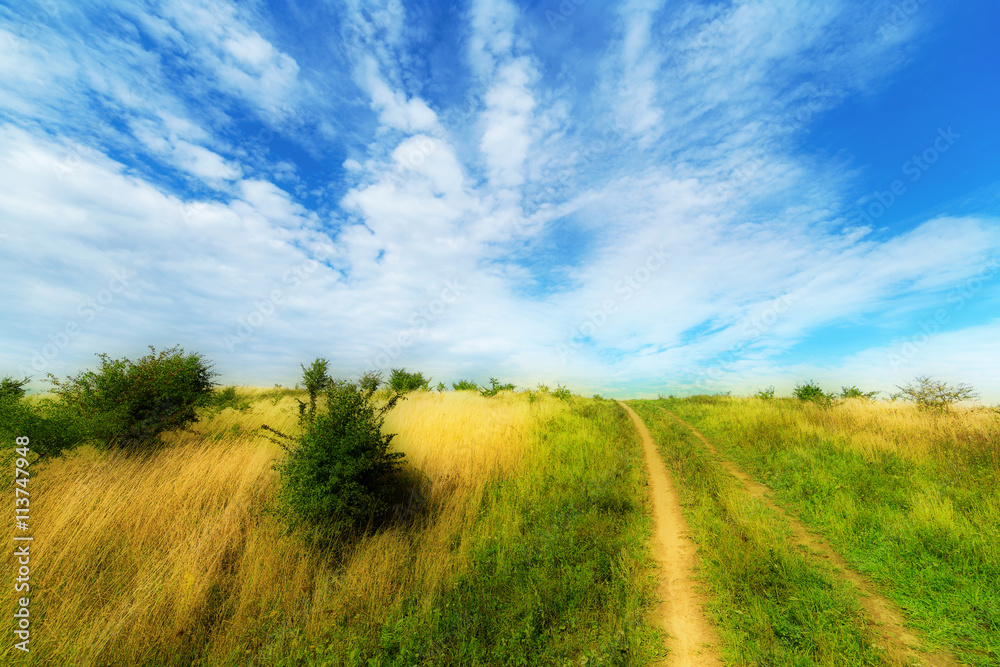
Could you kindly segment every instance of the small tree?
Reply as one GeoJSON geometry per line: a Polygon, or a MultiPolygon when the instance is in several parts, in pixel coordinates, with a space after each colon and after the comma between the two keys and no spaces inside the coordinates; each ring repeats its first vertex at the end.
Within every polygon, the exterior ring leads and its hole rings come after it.
{"type": "Polygon", "coordinates": [[[568,400],[572,395],[571,391],[567,388],[560,385],[558,383],[556,389],[551,392],[553,396],[562,400],[568,400]]]}
{"type": "Polygon", "coordinates": [[[452,384],[454,390],[457,391],[479,391],[478,384],[472,381],[464,380],[459,380],[458,382],[452,384]]]}
{"type": "Polygon", "coordinates": [[[321,537],[347,527],[362,527],[367,521],[385,519],[390,513],[398,485],[396,481],[404,454],[388,451],[394,435],[383,433],[384,416],[403,396],[394,392],[384,404],[377,405],[373,398],[376,388],[370,384],[365,389],[354,383],[331,381],[326,386],[326,407],[304,421],[302,432],[295,438],[265,426],[261,427],[278,437],[274,439],[287,451],[287,457],[274,465],[280,476],[278,500],[281,511],[295,523],[306,523],[321,537]]]}
{"type": "Polygon", "coordinates": [[[176,347],[158,352],[150,345],[151,354],[134,361],[125,358],[112,360],[107,354],[99,354],[101,368],[97,371],[86,371],[61,383],[52,373],[48,377],[61,403],[71,409],[89,437],[99,445],[134,449],[158,445],[163,432],[183,428],[199,419],[194,408],[209,404],[215,383],[212,378],[218,375],[200,354],[184,354],[183,349],[176,347]]]}
{"type": "Polygon", "coordinates": [[[364,391],[368,391],[375,392],[384,384],[381,371],[366,371],[361,377],[358,383],[360,388],[364,391]]]}
{"type": "Polygon", "coordinates": [[[914,382],[909,383],[905,386],[897,386],[900,391],[899,397],[915,402],[920,409],[943,411],[951,407],[953,403],[965,400],[977,400],[978,395],[969,384],[960,384],[952,386],[944,382],[933,380],[926,376],[918,376],[914,382]]]}
{"type": "Polygon", "coordinates": [[[317,397],[327,386],[331,380],[328,373],[329,362],[324,358],[316,358],[308,368],[300,364],[303,370],[303,385],[309,396],[309,404],[297,399],[299,406],[299,418],[300,424],[313,420],[316,414],[317,397]]]}
{"type": "Polygon", "coordinates": [[[389,385],[392,390],[396,392],[405,393],[416,390],[425,390],[429,389],[430,378],[426,378],[419,372],[411,373],[402,368],[391,370],[389,385]]]}

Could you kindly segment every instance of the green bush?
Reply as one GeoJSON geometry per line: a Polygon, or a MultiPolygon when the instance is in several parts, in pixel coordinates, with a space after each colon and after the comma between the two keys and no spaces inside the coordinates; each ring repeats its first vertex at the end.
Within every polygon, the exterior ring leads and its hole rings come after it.
{"type": "Polygon", "coordinates": [[[392,391],[403,393],[418,390],[428,390],[429,386],[430,378],[424,378],[421,372],[411,373],[402,368],[391,370],[389,382],[389,386],[392,391]]]}
{"type": "Polygon", "coordinates": [[[228,386],[223,388],[214,390],[207,402],[208,407],[217,412],[227,408],[242,412],[251,408],[251,401],[246,397],[239,394],[236,386],[228,386]]]}
{"type": "Polygon", "coordinates": [[[876,396],[881,392],[877,390],[869,392],[864,392],[855,386],[849,387],[842,387],[840,398],[846,399],[851,398],[858,398],[870,401],[874,400],[876,396]]]}
{"type": "Polygon", "coordinates": [[[514,391],[515,385],[511,383],[506,384],[502,384],[495,378],[490,378],[491,387],[487,388],[482,388],[479,390],[481,395],[485,397],[491,397],[495,396],[502,391],[514,391]]]}
{"type": "Polygon", "coordinates": [[[476,382],[465,380],[461,380],[456,383],[452,384],[454,390],[457,391],[469,390],[474,391],[480,390],[476,382]]]}
{"type": "Polygon", "coordinates": [[[360,377],[358,384],[362,390],[367,391],[376,392],[384,383],[381,371],[367,371],[360,377]]]}
{"type": "Polygon", "coordinates": [[[773,385],[758,391],[755,395],[755,397],[765,400],[769,400],[774,398],[775,394],[775,389],[773,385]]]}
{"type": "Polygon", "coordinates": [[[162,432],[183,428],[197,421],[196,407],[209,405],[215,384],[211,378],[218,376],[200,354],[185,354],[177,347],[158,352],[150,345],[151,354],[134,361],[124,358],[116,360],[103,353],[98,355],[102,364],[98,371],[86,371],[61,382],[50,374],[49,379],[60,402],[70,410],[90,439],[100,446],[140,449],[159,445],[162,432]]]}
{"type": "Polygon", "coordinates": [[[572,395],[569,389],[564,387],[560,385],[557,385],[556,389],[551,392],[556,397],[562,400],[568,400],[572,395]]]}
{"type": "Polygon", "coordinates": [[[795,397],[805,401],[811,401],[819,403],[828,403],[832,400],[833,396],[823,391],[819,385],[810,380],[809,382],[796,386],[793,392],[795,397]]]}
{"type": "Polygon", "coordinates": [[[366,389],[358,383],[331,381],[325,387],[326,407],[307,418],[299,435],[294,437],[279,432],[267,426],[261,427],[277,436],[276,440],[287,452],[287,456],[274,465],[281,479],[278,497],[279,510],[294,525],[305,524],[313,534],[321,537],[338,533],[345,527],[361,528],[369,521],[378,522],[390,516],[401,482],[402,453],[388,451],[394,435],[382,433],[384,416],[403,397],[398,393],[391,393],[387,401],[379,406],[373,398],[376,390],[370,383],[366,389]]]}
{"type": "MultiPolygon", "coordinates": [[[[44,399],[30,403],[25,396],[24,386],[29,379],[17,380],[7,377],[0,380],[0,442],[13,443],[16,437],[28,437],[30,450],[38,461],[57,457],[83,443],[86,439],[86,435],[78,422],[66,406],[51,399],[44,399]]],[[[13,448],[5,448],[2,458],[5,464],[13,455],[13,448]]]]}

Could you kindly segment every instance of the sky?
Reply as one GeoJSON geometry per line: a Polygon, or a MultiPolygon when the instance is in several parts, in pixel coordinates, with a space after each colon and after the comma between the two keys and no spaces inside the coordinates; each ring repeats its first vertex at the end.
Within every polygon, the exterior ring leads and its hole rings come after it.
{"type": "Polygon", "coordinates": [[[996,2],[752,0],[731,2],[539,0],[157,1],[0,1],[0,375],[31,376],[32,388],[97,365],[96,353],[133,358],[175,345],[206,356],[225,384],[294,385],[304,364],[323,356],[339,378],[403,367],[442,382],[499,380],[527,388],[540,383],[621,398],[724,392],[747,394],[771,385],[782,396],[809,379],[834,392],[851,385],[888,394],[919,375],[975,387],[984,402],[1000,402],[1000,51],[994,34],[1000,15],[996,2]]]}

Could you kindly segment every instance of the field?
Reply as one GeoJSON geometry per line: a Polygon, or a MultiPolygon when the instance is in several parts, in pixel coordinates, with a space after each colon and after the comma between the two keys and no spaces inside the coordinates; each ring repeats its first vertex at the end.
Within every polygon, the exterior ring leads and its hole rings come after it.
{"type": "MultiPolygon", "coordinates": [[[[258,430],[262,424],[293,431],[300,391],[241,389],[251,407],[207,412],[191,431],[171,433],[163,449],[141,456],[83,448],[32,471],[32,651],[26,657],[6,643],[0,649],[3,664],[62,665],[648,665],[998,665],[1000,657],[1000,414],[986,409],[929,413],[906,404],[850,400],[826,406],[794,399],[707,397],[627,402],[639,422],[619,402],[536,393],[412,392],[388,414],[385,427],[406,457],[409,488],[393,522],[322,550],[283,525],[270,510],[278,481],[272,465],[284,452],[258,430]]],[[[18,595],[4,587],[4,606],[13,609],[18,595]]],[[[17,563],[8,549],[2,567],[14,572],[17,563]]],[[[14,622],[5,614],[2,632],[12,637],[14,622]]]]}

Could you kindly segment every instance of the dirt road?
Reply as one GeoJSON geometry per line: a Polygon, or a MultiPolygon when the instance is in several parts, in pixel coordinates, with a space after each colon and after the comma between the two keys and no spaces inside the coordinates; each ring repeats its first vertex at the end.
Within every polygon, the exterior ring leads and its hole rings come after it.
{"type": "Polygon", "coordinates": [[[947,653],[926,653],[919,649],[920,640],[914,632],[905,627],[902,612],[892,602],[878,594],[871,583],[858,572],[852,569],[825,539],[811,532],[796,518],[788,514],[768,497],[772,490],[758,483],[734,463],[724,458],[710,441],[695,428],[670,411],[660,408],[666,414],[690,430],[701,441],[728,472],[741,481],[749,494],[759,499],[789,522],[797,544],[833,565],[839,575],[855,586],[861,594],[859,602],[877,624],[884,649],[900,664],[910,664],[910,658],[927,667],[955,667],[960,664],[953,656],[947,653]]]}
{"type": "Polygon", "coordinates": [[[665,664],[680,667],[715,667],[723,664],[717,652],[718,638],[703,613],[705,598],[695,588],[693,577],[696,547],[688,536],[688,528],[670,477],[659,455],[649,430],[633,410],[622,403],[640,434],[642,440],[652,496],[655,527],[653,553],[661,567],[659,590],[661,601],[658,611],[663,628],[670,635],[668,645],[670,652],[665,664]]]}

